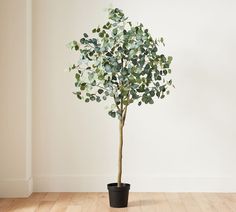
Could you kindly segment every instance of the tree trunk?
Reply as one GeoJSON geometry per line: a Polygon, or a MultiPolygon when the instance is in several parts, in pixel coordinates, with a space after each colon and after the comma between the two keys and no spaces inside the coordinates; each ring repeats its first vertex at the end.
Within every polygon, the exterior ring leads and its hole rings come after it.
{"type": "Polygon", "coordinates": [[[118,171],[117,186],[120,187],[121,185],[122,169],[122,157],[123,141],[123,117],[120,121],[119,129],[120,135],[119,153],[118,154],[118,171]]]}

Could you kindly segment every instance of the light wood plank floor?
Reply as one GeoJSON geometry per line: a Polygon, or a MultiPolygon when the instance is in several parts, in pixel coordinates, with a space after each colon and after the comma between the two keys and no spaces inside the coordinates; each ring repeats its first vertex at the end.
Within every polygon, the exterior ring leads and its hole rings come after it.
{"type": "Polygon", "coordinates": [[[11,211],[34,212],[38,211],[47,212],[47,211],[54,212],[113,212],[117,211],[130,212],[236,212],[236,193],[132,193],[131,191],[129,198],[129,207],[120,209],[110,208],[108,202],[108,193],[34,193],[28,198],[12,198],[0,199],[0,212],[11,211]]]}

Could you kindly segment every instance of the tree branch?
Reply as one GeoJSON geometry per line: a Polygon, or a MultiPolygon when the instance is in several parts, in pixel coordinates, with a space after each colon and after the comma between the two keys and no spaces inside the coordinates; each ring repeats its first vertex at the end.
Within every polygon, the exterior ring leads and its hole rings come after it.
{"type": "Polygon", "coordinates": [[[120,107],[119,106],[116,102],[115,100],[115,96],[113,96],[114,100],[115,103],[118,110],[119,111],[120,111],[120,107]]]}
{"type": "Polygon", "coordinates": [[[127,105],[125,107],[124,111],[124,115],[122,114],[123,117],[122,124],[124,126],[127,112],[127,110],[129,103],[129,94],[128,92],[127,101],[127,105]]]}

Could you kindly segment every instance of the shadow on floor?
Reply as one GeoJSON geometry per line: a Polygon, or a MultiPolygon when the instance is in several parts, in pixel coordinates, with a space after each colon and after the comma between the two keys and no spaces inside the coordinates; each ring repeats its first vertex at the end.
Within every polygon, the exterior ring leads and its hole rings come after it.
{"type": "Polygon", "coordinates": [[[148,206],[153,205],[157,204],[155,203],[157,202],[153,201],[153,199],[149,199],[145,200],[141,200],[133,201],[129,201],[128,206],[129,207],[136,207],[141,205],[144,206],[150,205],[148,206]]]}

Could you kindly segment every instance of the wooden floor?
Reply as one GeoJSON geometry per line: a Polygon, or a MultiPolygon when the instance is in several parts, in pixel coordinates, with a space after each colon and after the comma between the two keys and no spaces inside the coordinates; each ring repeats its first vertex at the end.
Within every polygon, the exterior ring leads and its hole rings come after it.
{"type": "Polygon", "coordinates": [[[136,212],[212,212],[236,212],[236,193],[130,193],[129,200],[129,207],[120,209],[110,208],[108,202],[108,197],[107,193],[34,193],[28,198],[0,199],[0,212],[11,211],[23,211],[21,212],[37,211],[48,212],[46,211],[59,212],[111,212],[115,211],[136,212]]]}

